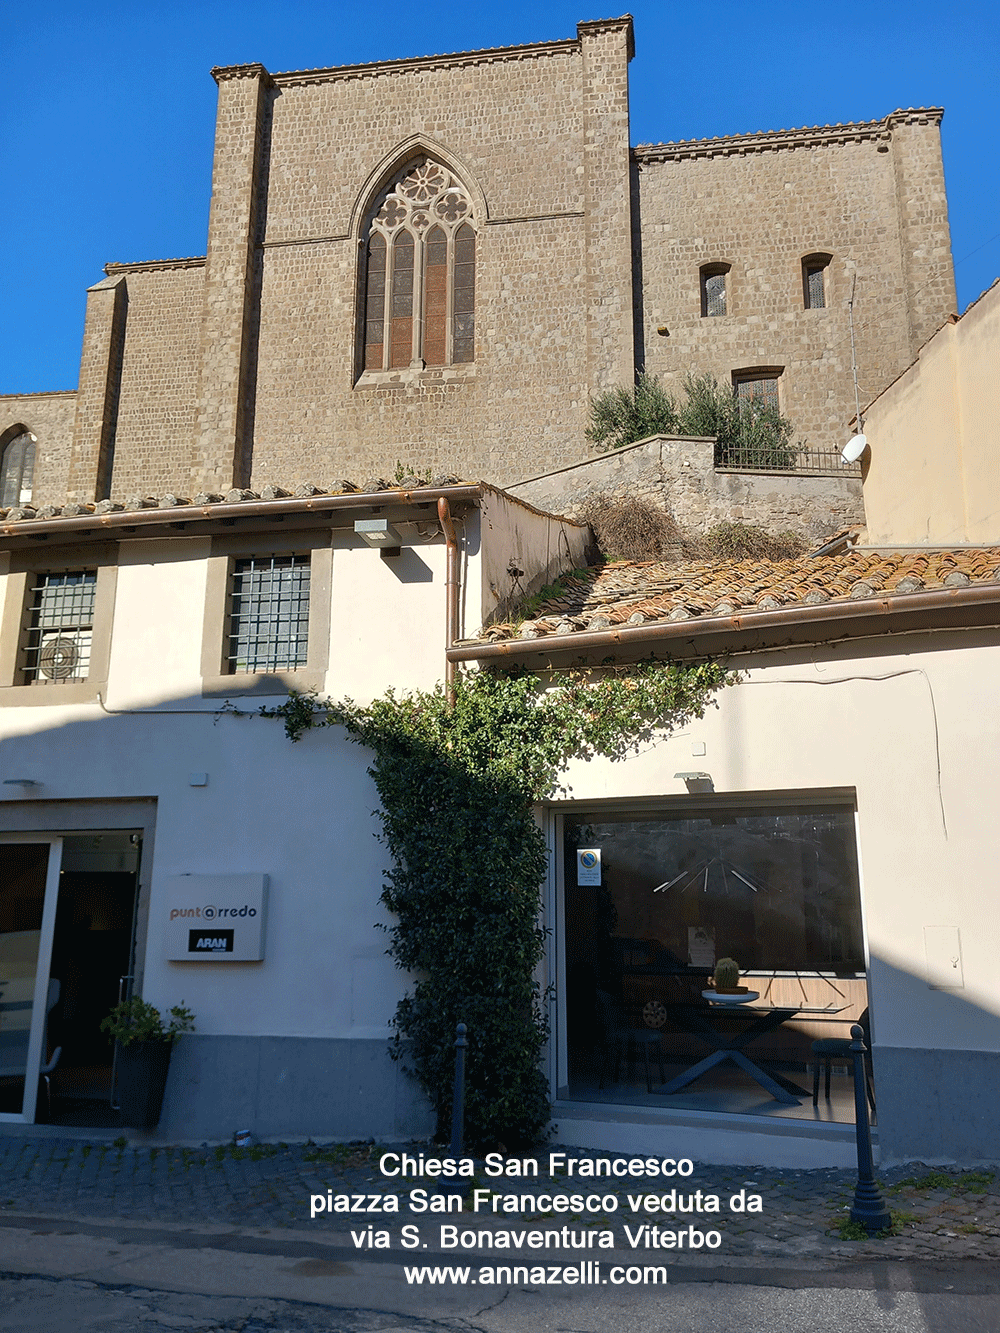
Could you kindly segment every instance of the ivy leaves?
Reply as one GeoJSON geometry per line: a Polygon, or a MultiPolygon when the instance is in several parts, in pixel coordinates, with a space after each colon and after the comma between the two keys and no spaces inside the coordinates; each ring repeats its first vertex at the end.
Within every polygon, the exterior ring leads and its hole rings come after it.
{"type": "Polygon", "coordinates": [[[436,1108],[440,1138],[450,1123],[455,1024],[468,1024],[466,1134],[470,1145],[531,1145],[541,1136],[549,1117],[548,1091],[540,1067],[549,1030],[535,973],[544,952],[544,932],[539,924],[539,890],[547,869],[544,839],[532,813],[534,804],[555,794],[568,761],[601,755],[618,761],[660,733],[702,716],[714,693],[734,678],[719,663],[686,664],[649,661],[635,666],[566,674],[550,679],[527,673],[473,672],[456,681],[452,708],[442,690],[385,695],[366,706],[293,692],[281,706],[260,713],[283,720],[288,738],[296,742],[310,729],[340,724],[374,755],[370,772],[380,796],[383,837],[392,859],[381,900],[394,916],[388,953],[417,980],[395,1014],[394,1055],[405,1056],[436,1108]]]}

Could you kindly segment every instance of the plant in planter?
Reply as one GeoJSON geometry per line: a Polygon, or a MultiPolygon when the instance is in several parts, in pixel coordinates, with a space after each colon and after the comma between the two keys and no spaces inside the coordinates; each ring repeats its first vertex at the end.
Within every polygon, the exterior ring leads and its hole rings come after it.
{"type": "Polygon", "coordinates": [[[740,973],[739,964],[733,959],[728,957],[718,960],[714,970],[714,983],[716,992],[722,994],[738,994],[745,993],[748,988],[738,984],[740,973]]]}
{"type": "Polygon", "coordinates": [[[116,1044],[115,1064],[117,1096],[124,1123],[134,1127],[153,1127],[159,1122],[172,1047],[182,1033],[194,1031],[194,1014],[182,1004],[170,1008],[166,1024],[158,1008],[137,996],[117,1004],[100,1026],[116,1044]]]}

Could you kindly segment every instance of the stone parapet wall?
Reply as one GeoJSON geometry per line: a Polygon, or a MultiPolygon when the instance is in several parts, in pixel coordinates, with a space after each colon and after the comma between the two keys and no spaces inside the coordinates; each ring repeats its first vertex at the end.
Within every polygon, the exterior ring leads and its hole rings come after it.
{"type": "Polygon", "coordinates": [[[509,493],[543,509],[573,517],[580,515],[589,500],[599,495],[623,499],[641,498],[670,513],[683,533],[702,534],[721,521],[738,520],[758,524],[773,532],[791,531],[815,545],[847,526],[865,521],[860,478],[854,476],[718,471],[713,465],[714,439],[657,436],[625,448],[586,459],[569,467],[507,486],[509,493]]]}

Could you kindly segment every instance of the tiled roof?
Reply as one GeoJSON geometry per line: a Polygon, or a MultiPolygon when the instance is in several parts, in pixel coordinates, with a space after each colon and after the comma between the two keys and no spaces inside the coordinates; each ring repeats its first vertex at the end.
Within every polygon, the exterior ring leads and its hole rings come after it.
{"type": "Polygon", "coordinates": [[[903,599],[914,594],[1000,583],[1000,547],[878,551],[857,548],[841,554],[804,556],[782,561],[751,559],[666,564],[657,562],[618,562],[563,579],[564,591],[539,608],[532,619],[521,624],[496,624],[482,631],[479,642],[492,643],[514,639],[532,639],[669,622],[708,620],[754,612],[779,613],[782,609],[884,597],[903,599]]]}
{"type": "Polygon", "coordinates": [[[313,500],[327,496],[368,495],[396,492],[407,494],[418,489],[436,491],[458,485],[470,485],[454,476],[443,475],[430,479],[409,475],[397,481],[373,478],[360,485],[348,480],[339,480],[322,489],[310,483],[301,483],[289,490],[276,485],[265,486],[258,492],[243,488],[232,488],[225,494],[199,493],[190,498],[170,493],[160,496],[132,495],[124,503],[110,500],[35,507],[28,503],[9,508],[0,508],[0,532],[12,534],[19,529],[15,525],[31,523],[34,527],[59,519],[104,518],[110,515],[147,511],[176,510],[189,507],[207,516],[207,511],[218,506],[247,505],[260,501],[313,500]]]}

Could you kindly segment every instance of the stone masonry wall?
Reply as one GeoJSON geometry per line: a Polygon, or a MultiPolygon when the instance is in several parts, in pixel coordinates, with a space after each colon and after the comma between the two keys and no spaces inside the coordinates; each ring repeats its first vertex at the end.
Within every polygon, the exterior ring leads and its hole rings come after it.
{"type": "Polygon", "coordinates": [[[913,359],[920,344],[954,307],[955,295],[940,165],[939,112],[894,114],[882,122],[809,131],[781,132],[639,148],[645,368],[676,390],[687,373],[711,373],[730,384],[732,372],[757,367],[778,367],[781,409],[809,448],[838,448],[849,438],[854,402],[848,305],[856,275],[855,323],[861,404],[883,389],[913,359]],[[700,267],[712,263],[728,264],[725,315],[701,316],[700,267]],[[804,309],[802,259],[818,251],[833,256],[825,272],[825,308],[804,309]]]}
{"type": "Polygon", "coordinates": [[[642,498],[671,513],[681,531],[692,534],[704,533],[719,522],[735,519],[758,524],[773,532],[793,531],[815,546],[850,524],[865,522],[860,477],[849,475],[807,475],[718,471],[713,467],[713,439],[658,436],[507,487],[509,493],[539,508],[577,518],[590,498],[600,495],[623,499],[642,498]]]}
{"type": "Polygon", "coordinates": [[[122,361],[117,427],[110,497],[123,502],[133,495],[189,494],[204,278],[203,261],[191,260],[144,265],[108,265],[110,274],[126,276],[128,295],[125,349],[122,361]]]}
{"type": "Polygon", "coordinates": [[[581,25],[580,40],[467,56],[275,77],[261,307],[252,483],[329,475],[364,477],[393,468],[397,459],[422,470],[448,470],[501,483],[524,472],[528,460],[568,461],[579,454],[591,385],[632,375],[632,298],[629,246],[627,70],[631,23],[581,25]],[[358,373],[355,341],[361,240],[368,201],[398,162],[420,150],[438,156],[464,180],[477,206],[476,362],[448,369],[358,373]]]}
{"type": "MultiPolygon", "coordinates": [[[[522,47],[272,75],[257,64],[215,70],[220,92],[207,258],[108,266],[109,279],[90,290],[73,452],[49,457],[38,476],[52,501],[101,499],[112,460],[111,497],[206,491],[392,476],[396,465],[506,484],[585,459],[589,400],[601,388],[630,382],[637,364],[678,390],[685,374],[709,371],[728,383],[734,371],[777,368],[782,409],[807,447],[839,450],[849,433],[854,404],[847,307],[855,278],[860,394],[867,402],[912,361],[920,344],[953,309],[954,292],[936,110],[897,112],[877,122],[629,148],[627,78],[633,27],[627,18],[579,24],[576,38],[522,47]],[[398,168],[426,153],[460,177],[472,201],[476,231],[476,360],[451,367],[360,370],[357,336],[364,241],[370,208],[398,168]],[[701,317],[699,266],[728,263],[726,315],[701,317]],[[824,309],[804,309],[801,260],[828,252],[824,309]]],[[[773,474],[764,483],[732,482],[732,505],[782,490],[773,474]]],[[[789,495],[822,494],[830,482],[795,477],[789,495]]]]}
{"type": "Polygon", "coordinates": [[[75,390],[43,393],[0,395],[0,437],[12,427],[22,425],[37,437],[36,456],[31,505],[61,504],[65,502],[72,444],[77,395],[75,390]]]}

